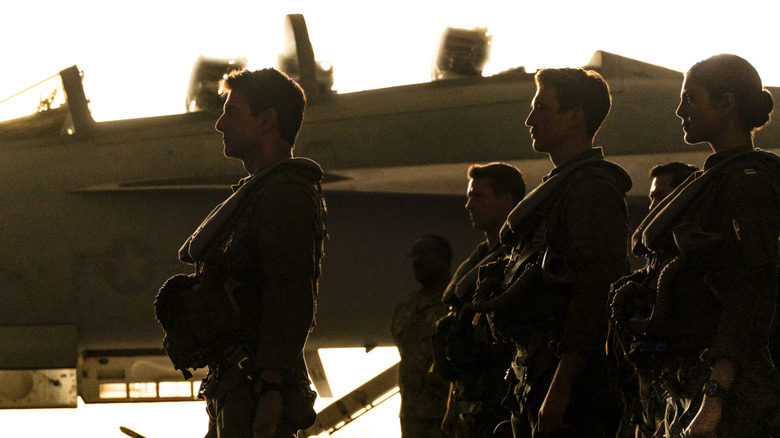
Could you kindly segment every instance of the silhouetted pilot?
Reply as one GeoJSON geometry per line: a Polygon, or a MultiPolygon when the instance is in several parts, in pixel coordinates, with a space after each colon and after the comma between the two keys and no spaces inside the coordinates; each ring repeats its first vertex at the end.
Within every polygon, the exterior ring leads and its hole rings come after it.
{"type": "Polygon", "coordinates": [[[288,438],[314,423],[314,397],[303,356],[304,345],[314,322],[314,313],[325,228],[325,206],[320,187],[322,168],[312,160],[293,157],[294,144],[303,118],[305,96],[301,87],[284,74],[274,69],[233,72],[222,82],[227,94],[223,113],[215,127],[223,136],[224,156],[241,160],[248,175],[234,189],[234,194],[213,211],[182,247],[179,254],[181,261],[196,264],[202,301],[198,329],[219,337],[204,343],[207,347],[202,353],[209,367],[209,373],[199,393],[206,398],[209,421],[208,437],[288,438]]]}
{"type": "Polygon", "coordinates": [[[649,194],[650,203],[649,210],[652,210],[656,206],[693,173],[700,169],[695,166],[679,162],[672,162],[664,164],[656,165],[651,169],[650,174],[652,178],[649,194]]]}
{"type": "Polygon", "coordinates": [[[399,386],[401,394],[400,422],[403,438],[414,438],[443,437],[440,425],[445,412],[449,386],[433,369],[432,335],[435,322],[447,313],[449,307],[441,302],[442,295],[449,281],[452,255],[449,243],[442,237],[434,235],[425,235],[416,240],[409,255],[412,265],[415,277],[422,287],[401,301],[394,313],[391,327],[392,335],[401,356],[399,372],[399,386]]]}
{"type": "Polygon", "coordinates": [[[442,424],[442,429],[447,435],[459,438],[473,438],[492,437],[496,425],[510,418],[510,412],[500,405],[507,391],[507,383],[504,378],[514,350],[513,345],[495,342],[485,318],[479,319],[477,325],[473,324],[473,312],[468,311],[476,288],[479,268],[494,261],[505,254],[504,249],[499,240],[499,232],[509,213],[525,194],[525,184],[522,173],[515,167],[505,163],[496,162],[483,165],[472,165],[468,170],[467,202],[465,207],[469,214],[473,228],[484,232],[485,240],[477,246],[469,257],[461,263],[450,281],[442,299],[451,309],[451,313],[437,323],[434,348],[437,362],[437,369],[443,377],[451,382],[451,391],[447,406],[447,414],[442,424]]]}

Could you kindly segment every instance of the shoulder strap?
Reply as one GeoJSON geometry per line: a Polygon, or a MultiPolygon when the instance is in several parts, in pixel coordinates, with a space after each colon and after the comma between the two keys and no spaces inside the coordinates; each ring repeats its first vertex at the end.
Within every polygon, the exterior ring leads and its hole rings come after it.
{"type": "Polygon", "coordinates": [[[772,166],[776,166],[780,173],[780,156],[757,149],[737,154],[724,160],[706,171],[697,171],[681,184],[644,218],[632,236],[632,249],[635,254],[644,254],[657,248],[680,218],[691,206],[694,202],[719,185],[717,182],[721,180],[727,170],[742,164],[747,160],[756,158],[772,166]]]}
{"type": "Polygon", "coordinates": [[[275,166],[272,166],[259,172],[246,180],[230,197],[220,204],[212,211],[195,231],[185,242],[179,250],[179,259],[185,262],[192,263],[200,259],[205,249],[210,241],[228,221],[232,216],[234,211],[238,208],[242,200],[258,182],[262,180],[275,166]]]}
{"type": "Polygon", "coordinates": [[[616,164],[606,161],[600,155],[579,162],[559,173],[549,178],[529,193],[510,213],[500,232],[501,243],[510,244],[519,240],[520,236],[535,232],[540,220],[554,207],[559,199],[559,193],[573,181],[580,181],[587,178],[596,177],[608,179],[619,192],[617,179],[609,168],[618,166],[616,164]]]}
{"type": "Polygon", "coordinates": [[[244,180],[243,184],[226,200],[215,208],[181,247],[179,251],[179,259],[185,262],[192,263],[200,259],[210,240],[217,234],[233,215],[235,211],[241,204],[244,197],[253,192],[254,187],[258,186],[262,182],[270,179],[305,184],[313,184],[303,176],[292,173],[274,171],[296,161],[312,161],[304,158],[292,158],[265,168],[254,175],[244,180]]]}

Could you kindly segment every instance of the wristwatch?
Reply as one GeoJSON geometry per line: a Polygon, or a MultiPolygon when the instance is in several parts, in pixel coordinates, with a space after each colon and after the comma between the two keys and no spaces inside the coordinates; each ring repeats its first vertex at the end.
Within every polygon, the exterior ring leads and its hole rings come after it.
{"type": "Polygon", "coordinates": [[[725,389],[717,380],[709,379],[704,382],[702,387],[702,391],[706,396],[711,397],[721,397],[725,394],[725,389]]]}

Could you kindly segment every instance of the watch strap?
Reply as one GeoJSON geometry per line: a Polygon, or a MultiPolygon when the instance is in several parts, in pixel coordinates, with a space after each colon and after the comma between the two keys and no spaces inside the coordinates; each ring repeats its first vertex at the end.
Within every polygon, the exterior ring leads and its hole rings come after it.
{"type": "Polygon", "coordinates": [[[725,394],[725,389],[717,380],[711,379],[707,379],[702,386],[702,391],[706,396],[711,397],[721,397],[725,394]]]}

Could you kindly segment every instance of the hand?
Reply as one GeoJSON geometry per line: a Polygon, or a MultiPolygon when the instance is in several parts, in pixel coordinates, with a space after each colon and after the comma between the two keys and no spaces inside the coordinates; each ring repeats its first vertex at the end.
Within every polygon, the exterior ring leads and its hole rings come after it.
{"type": "Polygon", "coordinates": [[[716,438],[715,432],[717,425],[720,420],[722,407],[720,397],[709,397],[705,396],[701,406],[696,415],[689,425],[685,430],[685,436],[692,438],[716,438]]]}
{"type": "Polygon", "coordinates": [[[448,408],[443,419],[440,427],[442,431],[446,436],[451,437],[455,436],[455,430],[456,428],[458,415],[456,411],[448,406],[448,408]]]}
{"type": "MultiPolygon", "coordinates": [[[[651,438],[665,438],[665,425],[662,421],[657,427],[654,433],[651,438]]],[[[642,435],[641,434],[637,428],[636,434],[638,436],[642,435]]]]}
{"type": "Polygon", "coordinates": [[[253,434],[254,438],[272,438],[276,436],[280,425],[282,416],[283,404],[281,392],[277,391],[268,391],[258,396],[258,402],[253,427],[253,434]]]}
{"type": "Polygon", "coordinates": [[[562,355],[546,396],[538,414],[538,430],[542,436],[548,436],[569,427],[564,422],[564,416],[570,401],[573,384],[581,374],[587,363],[587,359],[582,353],[575,351],[566,351],[562,355]]]}
{"type": "Polygon", "coordinates": [[[512,438],[514,437],[512,428],[509,420],[505,420],[500,423],[495,427],[494,432],[494,438],[512,438]]]}
{"type": "Polygon", "coordinates": [[[550,391],[547,395],[539,411],[538,418],[538,430],[542,436],[548,436],[556,432],[564,429],[568,427],[564,422],[564,415],[569,402],[568,394],[564,395],[556,392],[550,391]]]}
{"type": "MultiPolygon", "coordinates": [[[[704,395],[700,408],[696,415],[684,432],[686,437],[693,438],[712,438],[716,437],[715,430],[721,418],[722,410],[722,398],[717,396],[711,397],[704,395]]],[[[719,358],[715,363],[712,368],[710,379],[719,382],[724,391],[728,391],[733,381],[735,373],[735,364],[729,359],[723,358],[719,358]]]]}
{"type": "Polygon", "coordinates": [[[440,427],[442,431],[446,436],[451,437],[455,436],[455,432],[457,424],[458,415],[454,393],[454,384],[451,382],[449,390],[446,411],[440,427]]]}

